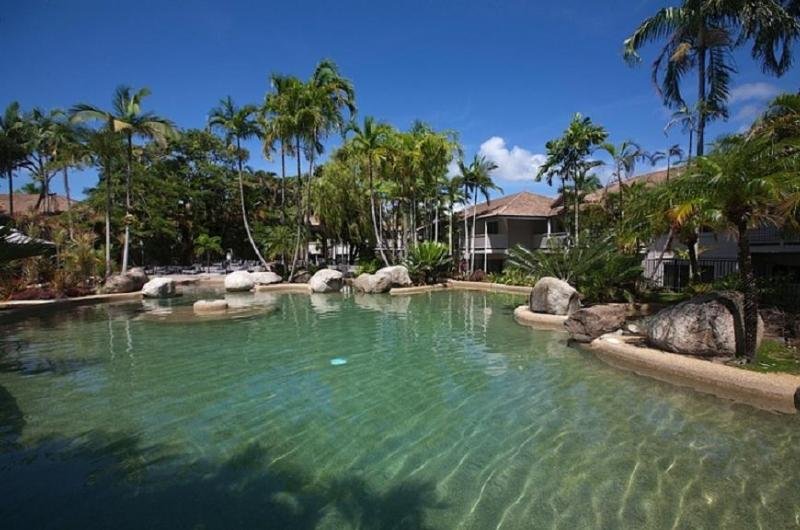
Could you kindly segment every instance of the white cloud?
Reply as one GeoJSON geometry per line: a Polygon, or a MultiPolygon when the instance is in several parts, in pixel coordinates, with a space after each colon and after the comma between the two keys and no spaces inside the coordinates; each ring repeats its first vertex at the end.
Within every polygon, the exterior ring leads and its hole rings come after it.
{"type": "Polygon", "coordinates": [[[762,113],[763,109],[763,105],[753,104],[746,104],[741,107],[735,114],[733,117],[734,122],[748,121],[748,122],[752,121],[762,113]]]}
{"type": "Polygon", "coordinates": [[[479,149],[479,155],[483,156],[488,160],[492,161],[499,167],[492,174],[500,180],[515,181],[533,180],[539,168],[546,161],[546,156],[542,154],[535,154],[518,146],[514,146],[509,150],[504,139],[495,135],[482,143],[479,149]]]}
{"type": "Polygon", "coordinates": [[[756,82],[754,83],[747,83],[736,87],[731,90],[729,96],[729,103],[733,104],[741,102],[757,100],[767,100],[772,98],[779,94],[780,90],[774,85],[764,82],[756,82]]]}

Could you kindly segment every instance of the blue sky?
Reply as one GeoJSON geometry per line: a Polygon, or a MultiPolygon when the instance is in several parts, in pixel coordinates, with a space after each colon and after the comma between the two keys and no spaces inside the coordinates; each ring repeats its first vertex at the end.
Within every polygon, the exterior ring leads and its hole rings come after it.
{"type": "MultiPolygon", "coordinates": [[[[535,165],[541,162],[545,142],[562,132],[574,112],[581,112],[607,128],[615,144],[630,137],[652,151],[685,140],[676,129],[667,139],[662,131],[668,116],[650,82],[648,65],[655,49],[648,50],[643,65],[631,69],[621,58],[622,41],[641,21],[662,6],[678,3],[649,0],[563,0],[548,2],[477,0],[401,0],[381,2],[363,0],[268,2],[141,1],[124,3],[113,0],[5,0],[0,16],[0,106],[17,99],[25,107],[68,107],[80,101],[107,107],[116,85],[147,86],[154,92],[144,106],[186,127],[203,127],[208,111],[223,96],[230,94],[238,102],[260,102],[266,90],[268,73],[277,72],[307,77],[320,58],[330,57],[355,84],[360,115],[373,115],[403,129],[418,118],[438,128],[457,130],[468,156],[479,151],[501,165],[494,177],[507,193],[524,189],[552,195],[547,185],[534,183],[535,165]]],[[[779,79],[763,75],[745,52],[738,54],[730,121],[712,125],[709,137],[743,128],[778,90],[798,90],[798,68],[779,79]]],[[[97,177],[90,170],[77,176],[76,189],[92,185],[97,177]]],[[[251,166],[272,169],[252,144],[251,166]]]]}

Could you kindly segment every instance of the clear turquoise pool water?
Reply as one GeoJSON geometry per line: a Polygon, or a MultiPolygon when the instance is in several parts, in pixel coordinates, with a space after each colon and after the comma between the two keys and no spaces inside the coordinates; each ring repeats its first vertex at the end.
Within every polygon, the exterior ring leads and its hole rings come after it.
{"type": "Polygon", "coordinates": [[[240,295],[231,301],[246,307],[231,319],[193,319],[190,315],[191,294],[164,304],[135,302],[80,308],[0,324],[0,528],[723,528],[783,528],[800,526],[800,418],[773,414],[619,371],[566,344],[562,334],[536,331],[514,324],[510,313],[520,298],[480,293],[445,292],[411,297],[323,295],[240,295]]]}

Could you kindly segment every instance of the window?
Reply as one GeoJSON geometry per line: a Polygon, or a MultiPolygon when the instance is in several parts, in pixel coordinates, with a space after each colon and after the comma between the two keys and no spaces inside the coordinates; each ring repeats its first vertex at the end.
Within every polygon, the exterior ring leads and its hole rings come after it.
{"type": "Polygon", "coordinates": [[[496,221],[491,221],[486,223],[486,228],[487,234],[491,235],[500,233],[499,232],[499,223],[496,221]]]}

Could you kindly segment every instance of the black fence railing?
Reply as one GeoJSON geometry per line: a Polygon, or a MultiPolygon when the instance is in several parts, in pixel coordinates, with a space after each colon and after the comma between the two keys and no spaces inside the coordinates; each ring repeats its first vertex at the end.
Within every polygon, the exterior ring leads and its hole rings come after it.
{"type": "MultiPolygon", "coordinates": [[[[652,284],[674,290],[682,290],[690,284],[690,266],[688,260],[671,258],[663,260],[651,259],[643,260],[644,277],[652,284]]],[[[698,259],[698,265],[700,280],[704,282],[711,282],[717,279],[725,277],[738,271],[738,263],[736,259],[698,259]]]]}

